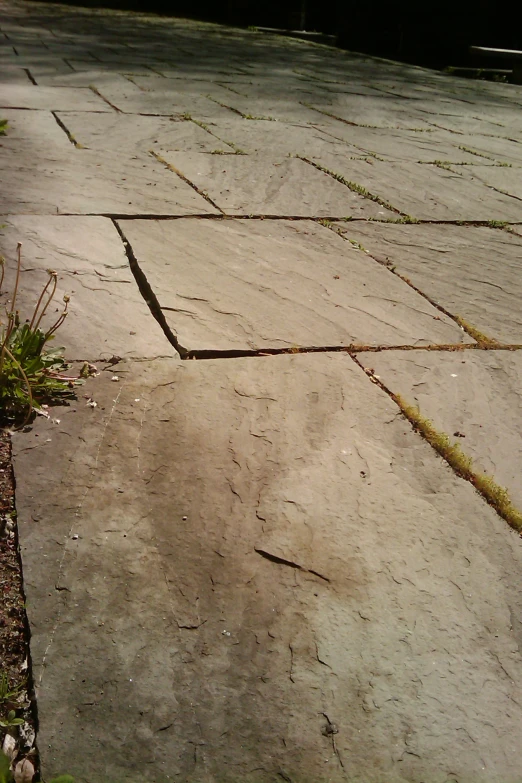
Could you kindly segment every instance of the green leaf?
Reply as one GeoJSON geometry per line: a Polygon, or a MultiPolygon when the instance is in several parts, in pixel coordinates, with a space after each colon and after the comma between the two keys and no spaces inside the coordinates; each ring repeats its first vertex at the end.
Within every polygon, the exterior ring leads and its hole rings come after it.
{"type": "Polygon", "coordinates": [[[10,783],[12,780],[12,774],[10,770],[10,761],[8,757],[0,750],[0,783],[10,783]]]}

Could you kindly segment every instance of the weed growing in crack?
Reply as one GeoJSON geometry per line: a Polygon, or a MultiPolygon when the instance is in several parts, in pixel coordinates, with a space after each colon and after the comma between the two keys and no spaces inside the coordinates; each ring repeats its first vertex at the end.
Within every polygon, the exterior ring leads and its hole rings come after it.
{"type": "Polygon", "coordinates": [[[447,462],[458,475],[468,480],[505,521],[518,532],[522,532],[522,512],[514,506],[510,498],[508,490],[497,483],[493,477],[474,468],[472,459],[464,453],[458,443],[452,443],[447,434],[438,431],[430,420],[424,417],[417,406],[410,405],[399,395],[389,393],[398,405],[403,413],[412,425],[447,462]]]}
{"type": "Polygon", "coordinates": [[[0,119],[0,136],[5,135],[7,130],[8,122],[8,121],[4,119],[0,119]]]}
{"type": "MultiPolygon", "coordinates": [[[[48,279],[39,297],[31,318],[23,322],[16,307],[21,275],[21,243],[18,243],[16,276],[12,295],[8,304],[5,323],[0,320],[0,409],[4,419],[17,421],[25,414],[23,425],[28,421],[33,411],[40,410],[43,402],[51,402],[74,396],[73,387],[82,381],[63,374],[68,368],[64,360],[62,347],[50,350],[46,347],[67,317],[69,297],[64,295],[64,307],[54,323],[44,331],[41,327],[42,321],[55,295],[57,283],[57,273],[48,269],[48,279]]],[[[0,294],[4,280],[5,260],[0,257],[0,294]]]]}
{"type": "Polygon", "coordinates": [[[476,340],[477,343],[483,348],[500,348],[502,344],[498,341],[485,335],[479,330],[463,318],[458,315],[454,315],[453,318],[469,336],[476,340]]]}
{"type": "Polygon", "coordinates": [[[486,224],[488,227],[502,229],[506,228],[508,226],[508,222],[506,221],[494,220],[489,220],[486,224]]]}
{"type": "Polygon", "coordinates": [[[341,175],[327,168],[316,162],[297,155],[296,157],[313,166],[317,169],[328,175],[347,187],[354,192],[366,198],[375,202],[389,210],[400,214],[400,211],[380,197],[373,194],[364,187],[357,183],[349,181],[341,175]]]}

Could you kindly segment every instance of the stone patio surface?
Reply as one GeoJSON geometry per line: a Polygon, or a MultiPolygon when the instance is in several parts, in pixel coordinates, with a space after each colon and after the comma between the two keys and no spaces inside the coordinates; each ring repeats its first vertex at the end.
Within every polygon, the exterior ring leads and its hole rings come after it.
{"type": "Polygon", "coordinates": [[[522,764],[522,547],[519,532],[423,438],[408,409],[460,446],[476,474],[487,472],[521,509],[522,352],[522,88],[452,76],[268,34],[178,19],[7,0],[0,8],[0,118],[9,120],[0,148],[0,250],[7,260],[6,289],[12,288],[16,243],[22,241],[21,313],[33,307],[50,267],[58,273],[57,300],[69,293],[71,314],[57,336],[69,359],[99,368],[72,402],[13,435],[18,517],[39,720],[38,744],[44,780],[68,772],[79,783],[277,783],[520,783],[522,764]]]}

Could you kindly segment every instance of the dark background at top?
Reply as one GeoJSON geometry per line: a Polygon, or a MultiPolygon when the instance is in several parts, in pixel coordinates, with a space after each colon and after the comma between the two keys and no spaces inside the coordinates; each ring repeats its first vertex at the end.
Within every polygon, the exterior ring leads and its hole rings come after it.
{"type": "MultiPolygon", "coordinates": [[[[295,29],[302,28],[303,18],[305,29],[337,35],[339,44],[354,51],[369,53],[435,67],[466,65],[496,65],[495,61],[480,61],[467,53],[470,45],[522,49],[522,3],[518,0],[492,2],[488,0],[468,0],[415,2],[409,0],[279,0],[69,0],[71,4],[131,9],[170,15],[178,15],[244,26],[266,26],[295,29]]],[[[499,62],[500,67],[507,67],[505,63],[499,62]]]]}

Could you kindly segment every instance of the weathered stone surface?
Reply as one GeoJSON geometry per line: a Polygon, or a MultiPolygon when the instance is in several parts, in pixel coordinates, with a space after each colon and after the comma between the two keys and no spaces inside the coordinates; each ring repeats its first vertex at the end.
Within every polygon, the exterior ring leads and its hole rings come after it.
{"type": "Polygon", "coordinates": [[[345,155],[361,157],[365,152],[353,145],[333,137],[329,129],[323,133],[323,128],[304,124],[294,124],[282,122],[272,122],[264,120],[246,120],[237,116],[226,119],[220,119],[209,124],[210,130],[223,140],[231,142],[242,151],[251,154],[266,155],[267,151],[274,155],[280,156],[291,155],[314,156],[322,150],[345,155]]]}
{"type": "MultiPolygon", "coordinates": [[[[3,149],[11,149],[20,150],[22,155],[26,154],[31,155],[36,147],[41,153],[51,145],[64,149],[68,153],[70,149],[70,143],[66,135],[59,126],[51,112],[8,109],[1,109],[1,117],[9,122],[6,134],[0,141],[3,149]]],[[[84,117],[84,112],[80,116],[84,117]]]]}
{"type": "Polygon", "coordinates": [[[4,185],[0,192],[0,214],[55,214],[59,213],[159,214],[179,215],[217,213],[208,202],[200,196],[187,184],[150,155],[138,157],[95,150],[77,150],[70,145],[70,151],[49,148],[46,154],[40,148],[35,156],[17,154],[17,150],[5,150],[0,163],[4,185]]]}
{"type": "Polygon", "coordinates": [[[165,117],[113,114],[94,114],[86,125],[83,113],[60,113],[60,118],[77,141],[87,148],[109,151],[147,154],[153,148],[162,148],[168,150],[187,150],[201,152],[209,152],[218,150],[225,152],[233,152],[232,148],[193,122],[180,120],[176,121],[165,117]]]}
{"type": "Polygon", "coordinates": [[[235,220],[195,222],[191,220],[161,221],[132,221],[119,222],[168,320],[184,347],[191,349],[248,349],[270,347],[397,344],[456,343],[468,341],[463,331],[400,280],[331,231],[312,222],[235,220]]]}
{"type": "Polygon", "coordinates": [[[52,87],[36,86],[30,83],[26,85],[18,84],[9,84],[3,85],[0,97],[0,108],[27,109],[60,110],[110,112],[114,110],[89,88],[81,89],[76,89],[64,87],[52,87]]]}
{"type": "Polygon", "coordinates": [[[371,368],[394,393],[399,393],[407,400],[418,405],[422,415],[431,420],[437,429],[449,435],[452,441],[458,441],[464,452],[473,458],[475,469],[489,473],[503,486],[507,487],[515,504],[522,508],[522,488],[520,482],[522,467],[522,448],[520,437],[522,426],[522,351],[472,351],[448,353],[406,352],[399,351],[392,354],[363,354],[358,357],[367,368],[371,368]]]}
{"type": "Polygon", "coordinates": [[[163,79],[165,86],[164,91],[154,90],[145,90],[126,79],[126,84],[109,81],[100,87],[100,93],[114,106],[121,112],[129,114],[147,114],[163,116],[180,116],[186,113],[203,116],[222,116],[227,117],[231,114],[230,110],[211,100],[196,89],[192,91],[177,91],[173,80],[163,79]]]}
{"type": "MultiPolygon", "coordinates": [[[[46,269],[57,271],[58,281],[54,302],[43,322],[48,328],[56,319],[63,306],[63,294],[70,295],[69,315],[55,337],[56,344],[66,346],[66,356],[72,359],[95,360],[114,356],[127,357],[153,357],[171,355],[173,351],[142,297],[130,270],[121,239],[110,220],[100,217],[24,216],[5,217],[0,235],[0,253],[6,260],[5,292],[13,292],[17,242],[22,242],[22,267],[21,286],[17,300],[22,319],[31,318],[37,301],[48,278],[46,269]]],[[[1,297],[2,307],[7,303],[6,294],[1,297]]]]}
{"type": "MultiPolygon", "coordinates": [[[[376,160],[351,160],[342,156],[322,153],[315,160],[324,167],[365,188],[404,213],[421,220],[491,220],[522,221],[522,201],[492,190],[466,171],[472,167],[462,166],[450,171],[432,165],[407,162],[395,163],[376,160]]],[[[487,166],[487,171],[509,171],[511,170],[487,166]]]]}
{"type": "MultiPolygon", "coordinates": [[[[408,161],[413,163],[422,162],[430,163],[436,160],[454,163],[481,164],[488,161],[460,148],[460,136],[437,130],[429,133],[409,131],[388,130],[369,128],[351,127],[346,125],[342,127],[328,128],[324,132],[355,146],[359,150],[359,154],[372,153],[388,161],[408,161]]],[[[317,151],[312,151],[312,157],[318,155],[317,151]]]]}
{"type": "Polygon", "coordinates": [[[342,217],[388,217],[394,215],[389,210],[353,192],[344,185],[299,159],[266,157],[258,158],[238,155],[225,158],[194,153],[179,153],[159,150],[163,157],[202,191],[206,192],[226,214],[255,214],[259,215],[321,217],[335,216],[342,217]]]}
{"type": "Polygon", "coordinates": [[[81,403],[57,413],[60,423],[38,421],[30,434],[15,436],[19,520],[39,707],[42,768],[48,778],[66,768],[78,781],[194,779],[237,780],[270,783],[279,777],[318,781],[446,781],[452,776],[467,783],[515,780],[519,771],[522,721],[519,674],[521,540],[403,421],[394,405],[347,356],[310,355],[207,362],[133,364],[105,373],[86,387],[99,404],[94,410],[81,403]]]}
{"type": "Polygon", "coordinates": [[[493,228],[468,226],[404,225],[357,224],[338,224],[348,238],[358,242],[377,260],[397,268],[398,272],[411,280],[414,285],[454,315],[459,315],[488,336],[503,342],[522,344],[522,314],[519,306],[522,296],[522,241],[518,236],[493,228]]]}
{"type": "MultiPolygon", "coordinates": [[[[495,167],[480,165],[466,170],[465,174],[469,180],[482,183],[498,192],[507,194],[522,203],[522,170],[518,168],[495,167]]],[[[522,222],[522,212],[518,220],[522,222]]]]}

